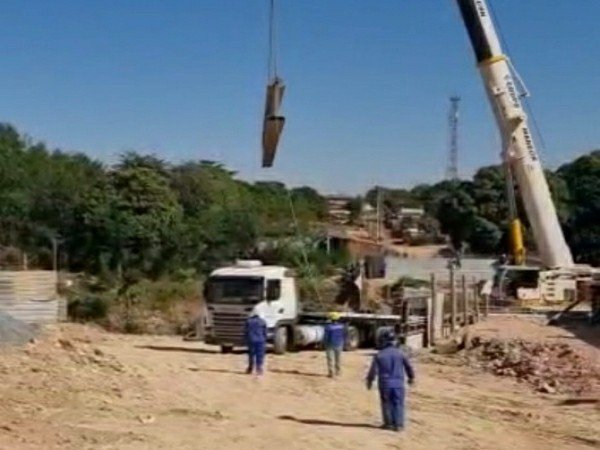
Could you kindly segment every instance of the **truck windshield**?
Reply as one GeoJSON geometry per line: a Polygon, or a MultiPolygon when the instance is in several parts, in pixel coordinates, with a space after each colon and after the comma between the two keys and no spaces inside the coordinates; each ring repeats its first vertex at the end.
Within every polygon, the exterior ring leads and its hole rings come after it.
{"type": "Polygon", "coordinates": [[[211,277],[208,281],[205,293],[207,301],[211,303],[253,304],[257,303],[263,299],[264,293],[264,281],[262,277],[256,277],[218,276],[216,277],[211,277]]]}

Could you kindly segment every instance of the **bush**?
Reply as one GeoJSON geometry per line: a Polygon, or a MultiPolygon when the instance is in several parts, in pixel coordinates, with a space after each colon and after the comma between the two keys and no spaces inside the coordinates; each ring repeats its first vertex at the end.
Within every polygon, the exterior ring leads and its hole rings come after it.
{"type": "Polygon", "coordinates": [[[107,298],[101,296],[89,295],[84,297],[76,298],[70,301],[68,305],[68,314],[71,319],[77,321],[101,321],[107,318],[109,307],[109,302],[107,298]]]}
{"type": "Polygon", "coordinates": [[[112,302],[106,325],[110,330],[129,333],[150,334],[180,334],[186,332],[199,313],[202,301],[200,294],[201,290],[200,282],[196,279],[191,278],[181,281],[175,281],[171,279],[152,280],[143,280],[129,287],[117,298],[112,302]]]}

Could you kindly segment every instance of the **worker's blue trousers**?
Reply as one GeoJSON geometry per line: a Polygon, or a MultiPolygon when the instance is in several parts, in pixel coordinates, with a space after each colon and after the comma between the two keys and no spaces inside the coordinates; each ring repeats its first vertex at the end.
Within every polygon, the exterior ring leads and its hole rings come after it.
{"type": "Polygon", "coordinates": [[[248,371],[251,372],[255,369],[257,373],[263,373],[263,366],[266,350],[266,342],[258,342],[252,343],[252,342],[248,344],[248,352],[249,360],[248,371]]]}
{"type": "Polygon", "coordinates": [[[381,387],[379,388],[382,413],[384,425],[392,427],[404,427],[404,396],[405,398],[404,388],[395,388],[381,387]]]}

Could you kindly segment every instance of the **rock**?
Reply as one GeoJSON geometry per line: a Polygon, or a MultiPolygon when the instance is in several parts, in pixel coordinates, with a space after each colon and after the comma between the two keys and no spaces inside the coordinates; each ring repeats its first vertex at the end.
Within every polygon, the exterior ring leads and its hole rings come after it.
{"type": "Polygon", "coordinates": [[[154,423],[156,420],[154,416],[149,414],[144,414],[146,415],[142,415],[138,416],[138,420],[143,424],[145,424],[145,425],[154,423]]]}
{"type": "Polygon", "coordinates": [[[454,354],[458,352],[459,350],[459,344],[454,340],[448,340],[450,341],[442,342],[438,343],[433,351],[437,354],[454,354]]]}
{"type": "Polygon", "coordinates": [[[539,389],[540,392],[550,394],[554,394],[556,393],[556,389],[551,386],[547,383],[544,383],[539,389]]]}
{"type": "Polygon", "coordinates": [[[75,350],[75,346],[72,343],[72,342],[67,339],[59,338],[58,341],[59,346],[64,349],[67,350],[71,351],[75,350]]]}

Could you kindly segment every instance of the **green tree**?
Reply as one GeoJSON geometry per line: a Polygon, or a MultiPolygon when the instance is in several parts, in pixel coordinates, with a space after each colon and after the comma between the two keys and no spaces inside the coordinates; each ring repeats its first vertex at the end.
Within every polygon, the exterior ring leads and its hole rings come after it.
{"type": "Polygon", "coordinates": [[[600,150],[596,150],[575,160],[571,163],[562,166],[558,171],[558,175],[565,181],[570,194],[569,205],[570,212],[566,227],[568,241],[577,261],[594,265],[600,265],[600,150]]]}
{"type": "Polygon", "coordinates": [[[360,217],[364,201],[363,197],[357,196],[351,199],[348,203],[347,207],[350,212],[349,219],[351,223],[356,223],[360,217]]]}
{"type": "Polygon", "coordinates": [[[478,215],[490,222],[499,225],[505,230],[509,219],[508,206],[506,196],[506,185],[504,171],[501,165],[494,165],[481,168],[476,172],[473,178],[473,198],[477,206],[478,215]]]}
{"type": "Polygon", "coordinates": [[[472,229],[468,238],[469,247],[472,252],[480,254],[497,254],[502,237],[502,233],[497,225],[490,221],[477,215],[473,220],[472,225],[472,229]]]}
{"type": "Polygon", "coordinates": [[[469,239],[472,233],[473,226],[477,213],[475,202],[466,189],[467,183],[460,183],[455,186],[442,197],[438,204],[436,217],[440,224],[442,232],[449,236],[454,248],[458,250],[462,248],[463,243],[469,239]]]}

